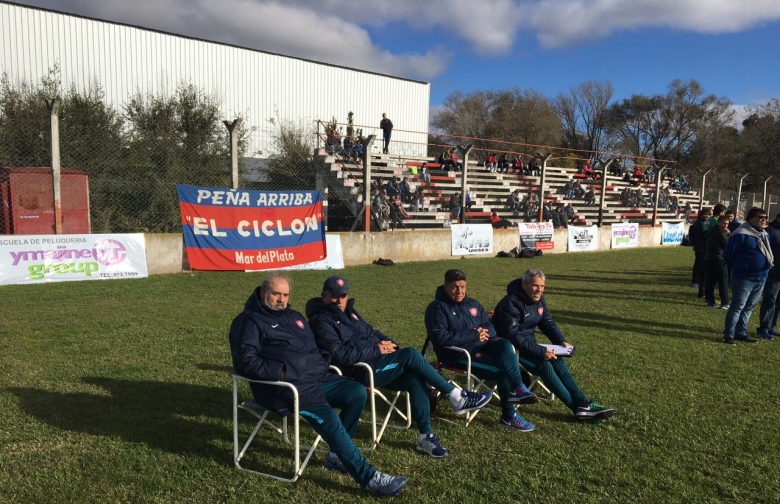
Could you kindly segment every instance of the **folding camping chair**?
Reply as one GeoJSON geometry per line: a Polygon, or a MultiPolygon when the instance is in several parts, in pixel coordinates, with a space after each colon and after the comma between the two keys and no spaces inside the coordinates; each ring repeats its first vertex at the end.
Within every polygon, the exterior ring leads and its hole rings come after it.
{"type": "MultiPolygon", "coordinates": [[[[454,366],[449,366],[431,358],[431,353],[432,344],[427,336],[422,351],[424,358],[450,383],[459,388],[471,391],[490,391],[496,399],[498,398],[496,385],[491,386],[487,384],[487,380],[479,377],[473,373],[471,356],[468,351],[460,347],[450,346],[445,348],[462,353],[466,362],[466,366],[464,370],[454,366]],[[457,377],[465,377],[466,382],[463,388],[456,380],[457,377]]],[[[465,420],[465,426],[468,426],[480,410],[475,410],[464,414],[465,420]]],[[[441,420],[454,424],[458,423],[441,417],[437,417],[441,420]]]]}
{"type": "Polygon", "coordinates": [[[528,390],[532,391],[539,397],[539,393],[534,390],[540,387],[544,392],[544,398],[551,401],[555,401],[555,396],[548,387],[544,384],[539,376],[532,373],[519,362],[520,371],[528,377],[529,382],[527,386],[528,390]]]}
{"type": "Polygon", "coordinates": [[[303,472],[315,451],[325,452],[317,448],[322,436],[317,435],[310,446],[301,446],[300,441],[300,416],[298,392],[296,387],[288,382],[252,380],[233,373],[233,457],[236,468],[255,474],[272,478],[287,482],[295,482],[303,472]],[[241,466],[240,462],[261,428],[265,425],[283,436],[285,442],[293,447],[293,472],[292,477],[279,476],[249,469],[241,466]],[[238,402],[238,396],[239,382],[256,383],[289,389],[293,396],[293,411],[282,417],[282,428],[268,420],[269,410],[252,401],[238,402]],[[239,450],[238,414],[239,410],[248,411],[258,422],[246,441],[239,450]],[[292,423],[292,441],[289,435],[288,418],[292,423]],[[306,450],[303,460],[301,462],[301,454],[306,450]]]}
{"type": "MultiPolygon", "coordinates": [[[[394,393],[386,396],[379,388],[375,386],[373,369],[366,363],[360,362],[354,365],[365,369],[369,380],[369,385],[365,387],[369,395],[371,416],[370,420],[372,431],[371,446],[367,449],[370,451],[374,450],[378,445],[387,427],[402,430],[409,429],[412,423],[410,399],[408,393],[403,391],[391,391],[394,393]],[[377,421],[377,416],[376,399],[381,399],[388,407],[387,412],[380,425],[377,421]],[[406,407],[404,412],[396,405],[402,394],[405,396],[406,407]],[[394,413],[405,423],[391,425],[390,421],[394,413]]],[[[329,366],[341,376],[341,371],[335,366],[329,366]]]]}

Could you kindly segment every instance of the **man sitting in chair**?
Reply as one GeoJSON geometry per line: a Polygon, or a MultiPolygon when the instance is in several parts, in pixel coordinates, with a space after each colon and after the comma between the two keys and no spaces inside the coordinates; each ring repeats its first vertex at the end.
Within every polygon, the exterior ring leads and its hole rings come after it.
{"type": "MultiPolygon", "coordinates": [[[[325,461],[326,468],[350,474],[360,485],[367,486],[373,496],[394,496],[402,490],[406,483],[406,477],[394,477],[376,470],[361,454],[352,440],[367,399],[365,388],[358,383],[329,372],[329,355],[317,347],[314,336],[303,315],[291,309],[288,305],[290,282],[285,276],[273,275],[265,279],[248,299],[243,312],[233,320],[229,335],[234,372],[248,379],[289,382],[298,389],[300,413],[329,446],[325,461]],[[340,417],[334,410],[334,406],[341,409],[340,417]]],[[[283,416],[293,412],[293,398],[287,390],[281,391],[279,387],[250,383],[255,401],[262,406],[283,416]]]]}
{"type": "Polygon", "coordinates": [[[368,364],[374,372],[374,386],[397,391],[408,391],[410,398],[413,417],[419,429],[419,434],[416,449],[434,458],[441,458],[448,455],[448,451],[441,446],[432,431],[430,405],[426,386],[426,382],[449,397],[455,414],[461,414],[478,409],[488,404],[492,393],[474,393],[458,389],[444,379],[423,357],[416,348],[408,347],[400,349],[393,340],[367,323],[354,307],[355,300],[349,298],[349,285],[346,279],[340,276],[331,276],[324,283],[321,297],[308,300],[306,312],[320,348],[330,353],[332,363],[342,369],[345,374],[367,385],[368,381],[365,368],[354,366],[360,362],[368,364]]]}
{"type": "Polygon", "coordinates": [[[445,272],[444,285],[438,287],[434,301],[426,308],[425,323],[428,336],[439,361],[443,364],[465,370],[467,363],[462,353],[447,347],[459,347],[469,352],[472,360],[472,373],[480,378],[496,381],[502,409],[501,426],[528,433],[534,429],[534,425],[521,417],[515,410],[514,404],[529,404],[537,401],[536,396],[524,387],[516,356],[510,342],[496,337],[496,332],[481,304],[475,300],[466,296],[466,274],[460,270],[452,269],[445,272]]]}
{"type": "Polygon", "coordinates": [[[536,327],[556,345],[571,347],[550,315],[543,295],[545,287],[545,275],[540,269],[528,269],[523,276],[510,282],[507,288],[507,294],[496,306],[492,320],[498,335],[510,341],[518,349],[520,363],[530,372],[541,377],[542,381],[566,406],[570,408],[578,420],[592,421],[596,423],[613,415],[616,410],[601,405],[587,398],[580,389],[570,373],[564,358],[558,358],[553,349],[548,349],[537,344],[534,334],[536,327]]]}

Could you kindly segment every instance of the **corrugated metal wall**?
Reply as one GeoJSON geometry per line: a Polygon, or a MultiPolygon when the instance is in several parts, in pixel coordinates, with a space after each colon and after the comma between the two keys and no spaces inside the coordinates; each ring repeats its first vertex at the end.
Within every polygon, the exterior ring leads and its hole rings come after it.
{"type": "Polygon", "coordinates": [[[13,82],[23,81],[36,82],[56,64],[60,65],[63,88],[75,84],[79,89],[95,79],[102,85],[108,102],[119,108],[136,92],[149,93],[172,92],[180,82],[191,83],[220,98],[225,120],[242,113],[248,126],[257,128],[250,151],[269,152],[267,119],[277,116],[310,124],[318,119],[327,120],[334,116],[341,122],[346,122],[347,112],[354,111],[356,124],[369,125],[374,129],[364,129],[364,135],[375,133],[381,142],[381,131],[377,129],[382,113],[386,112],[395,125],[393,151],[411,155],[424,155],[427,135],[406,133],[397,130],[428,132],[430,84],[374,74],[147,30],[0,2],[0,72],[6,73],[13,82]]]}

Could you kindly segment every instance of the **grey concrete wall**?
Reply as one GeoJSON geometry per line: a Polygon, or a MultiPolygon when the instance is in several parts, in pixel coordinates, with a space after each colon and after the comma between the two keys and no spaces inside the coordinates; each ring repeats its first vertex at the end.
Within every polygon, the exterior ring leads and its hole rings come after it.
{"type": "MultiPolygon", "coordinates": [[[[380,257],[391,259],[395,262],[426,261],[451,259],[451,229],[436,229],[434,230],[401,230],[378,233],[340,233],[345,266],[353,266],[367,264],[380,257]]],[[[189,270],[181,234],[145,234],[145,240],[148,270],[150,275],[182,272],[189,270]]],[[[494,229],[494,253],[468,257],[490,257],[501,251],[508,251],[519,245],[519,235],[517,229],[494,229]]],[[[653,228],[649,227],[639,227],[639,247],[660,247],[662,231],[661,226],[653,228]]],[[[555,230],[555,249],[544,253],[565,253],[567,249],[568,230],[555,230]]],[[[599,233],[599,250],[610,250],[610,226],[604,226],[599,233]]]]}

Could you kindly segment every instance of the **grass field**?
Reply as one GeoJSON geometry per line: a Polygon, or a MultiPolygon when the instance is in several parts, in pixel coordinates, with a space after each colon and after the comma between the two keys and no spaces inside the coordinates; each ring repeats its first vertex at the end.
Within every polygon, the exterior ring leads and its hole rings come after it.
{"type": "MultiPolygon", "coordinates": [[[[390,431],[368,459],[381,470],[409,477],[409,483],[397,502],[768,502],[780,500],[780,414],[780,341],[733,347],[719,343],[725,310],[708,310],[689,286],[693,253],[688,247],[581,254],[550,255],[530,260],[476,259],[348,268],[345,272],[360,311],[370,322],[402,344],[421,347],[424,338],[423,313],[446,269],[458,266],[468,274],[469,294],[491,310],[504,294],[506,284],[532,265],[547,272],[547,300],[554,317],[578,351],[569,364],[585,394],[617,409],[619,414],[601,426],[577,424],[559,400],[521,407],[521,413],[538,427],[533,433],[521,434],[498,429],[498,411],[486,410],[468,428],[436,422],[433,427],[451,457],[435,461],[414,452],[415,431],[390,431]]],[[[234,470],[232,462],[230,357],[226,330],[261,277],[254,273],[194,273],[130,280],[1,287],[0,297],[0,503],[73,503],[251,502],[342,503],[372,499],[349,478],[326,471],[319,455],[296,484],[283,484],[234,470]]],[[[306,300],[318,294],[329,272],[294,271],[291,306],[302,311],[306,300]]],[[[261,453],[247,462],[283,467],[289,455],[272,435],[261,442],[261,453]]],[[[365,439],[368,431],[361,425],[357,437],[365,439]]]]}

